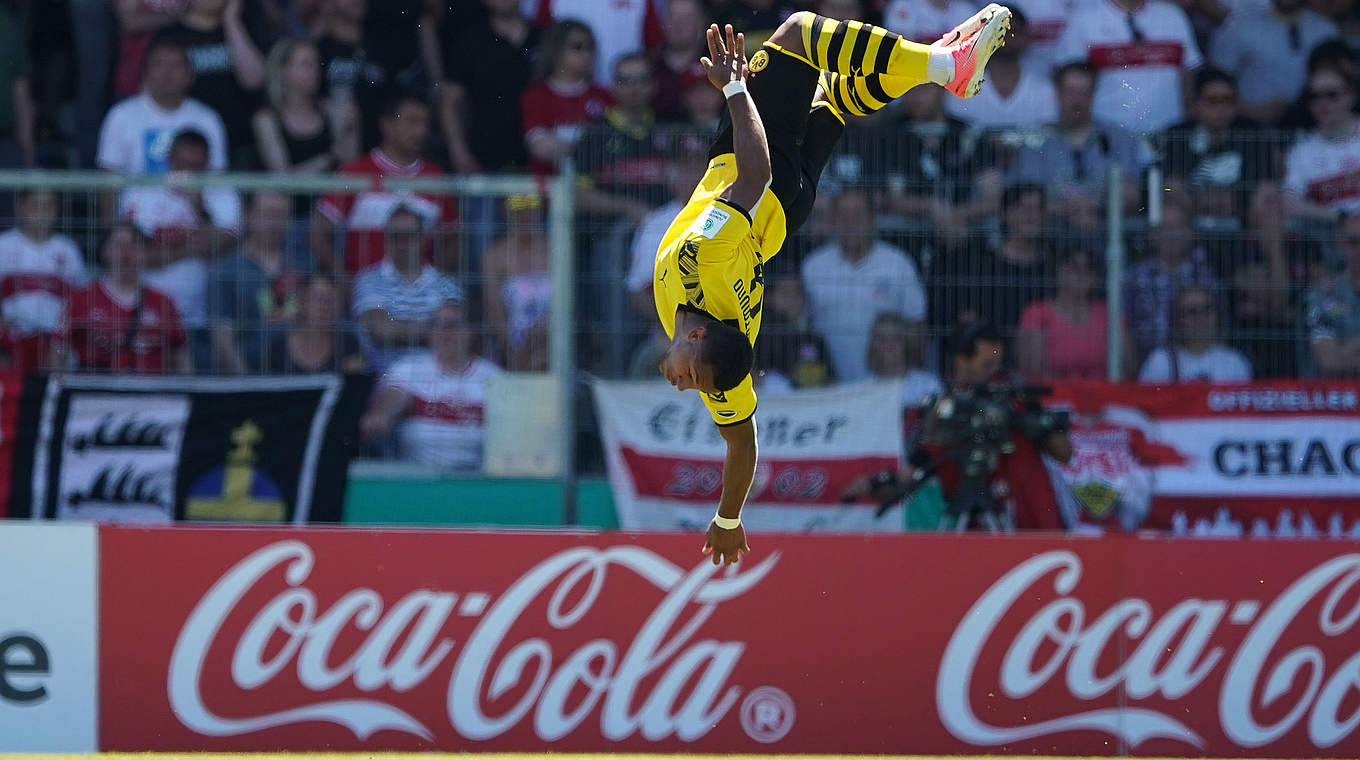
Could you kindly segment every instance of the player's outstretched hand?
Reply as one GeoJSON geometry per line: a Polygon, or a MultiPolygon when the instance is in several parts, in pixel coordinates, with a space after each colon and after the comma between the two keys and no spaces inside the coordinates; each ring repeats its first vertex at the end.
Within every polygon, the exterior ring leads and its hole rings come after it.
{"type": "Polygon", "coordinates": [[[703,554],[710,555],[714,564],[734,564],[738,562],[742,553],[750,553],[750,548],[746,540],[743,525],[730,530],[722,528],[711,522],[708,528],[705,544],[702,550],[703,554]]]}
{"type": "Polygon", "coordinates": [[[744,34],[735,32],[729,23],[725,28],[725,39],[717,24],[712,24],[707,31],[707,42],[710,56],[701,57],[700,61],[709,80],[715,87],[721,90],[725,85],[735,81],[745,81],[748,73],[745,51],[744,34]]]}

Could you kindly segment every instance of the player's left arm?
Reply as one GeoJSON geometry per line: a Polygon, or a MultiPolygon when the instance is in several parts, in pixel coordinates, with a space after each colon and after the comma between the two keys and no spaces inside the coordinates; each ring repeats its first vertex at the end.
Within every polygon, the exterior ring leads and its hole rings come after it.
{"type": "MultiPolygon", "coordinates": [[[[753,416],[737,424],[719,426],[719,431],[726,443],[726,452],[723,469],[723,487],[717,515],[721,518],[739,519],[753,480],[758,453],[756,426],[753,416]]],[[[739,524],[733,529],[724,529],[715,522],[710,523],[703,553],[711,554],[714,564],[730,564],[738,562],[740,554],[749,552],[743,527],[739,524]]]]}

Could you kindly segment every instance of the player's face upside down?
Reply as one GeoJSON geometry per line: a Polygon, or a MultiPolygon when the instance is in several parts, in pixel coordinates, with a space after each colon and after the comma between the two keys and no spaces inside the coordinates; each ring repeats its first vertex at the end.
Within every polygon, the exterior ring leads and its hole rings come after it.
{"type": "Polygon", "coordinates": [[[713,369],[700,359],[700,347],[703,335],[703,327],[696,327],[684,336],[684,339],[672,342],[663,354],[659,363],[659,369],[668,382],[681,391],[696,389],[706,393],[714,392],[713,369]]]}

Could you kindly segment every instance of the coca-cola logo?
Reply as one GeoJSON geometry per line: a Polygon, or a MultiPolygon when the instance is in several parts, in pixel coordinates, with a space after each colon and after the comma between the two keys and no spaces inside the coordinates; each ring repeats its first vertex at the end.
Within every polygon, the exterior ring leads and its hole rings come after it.
{"type": "Polygon", "coordinates": [[[1223,735],[1241,748],[1258,748],[1280,739],[1304,722],[1311,745],[1323,749],[1334,746],[1360,728],[1360,716],[1352,695],[1360,685],[1360,635],[1354,632],[1360,613],[1360,553],[1333,558],[1302,575],[1265,607],[1260,600],[1183,599],[1157,618],[1149,601],[1134,596],[1121,599],[1096,615],[1075,595],[1082,576],[1081,559],[1071,550],[1046,552],[1016,566],[987,590],[967,612],[949,640],[936,680],[936,704],[943,724],[955,737],[974,745],[1002,745],[1073,730],[1095,730],[1136,746],[1153,738],[1171,739],[1204,750],[1206,739],[1172,715],[1135,704],[1152,696],[1174,701],[1218,683],[1218,719],[1223,735]],[[1027,699],[1061,673],[1067,692],[1078,700],[1092,702],[1120,689],[1131,705],[1050,716],[1031,716],[1021,725],[992,725],[974,708],[972,687],[983,652],[995,652],[1006,648],[996,679],[1005,698],[1027,699]],[[1048,596],[1045,579],[1051,577],[1051,599],[1025,622],[1009,642],[996,640],[996,630],[1020,600],[1048,596]],[[1224,625],[1251,626],[1235,649],[1214,642],[1224,625]],[[1277,652],[1286,629],[1297,637],[1306,626],[1308,643],[1277,652]],[[1114,672],[1098,671],[1097,667],[1116,646],[1125,649],[1114,672]],[[1340,662],[1328,662],[1321,645],[1326,638],[1345,652],[1340,662]],[[1301,613],[1314,607],[1319,611],[1311,621],[1301,613]],[[1222,666],[1222,679],[1210,679],[1222,666]]]}
{"type": "MultiPolygon", "coordinates": [[[[325,693],[342,688],[369,696],[380,689],[399,696],[421,684],[453,658],[444,704],[448,724],[461,736],[475,740],[492,740],[528,720],[539,739],[549,742],[569,735],[598,711],[600,736],[612,742],[638,735],[651,742],[672,737],[689,742],[703,736],[733,710],[744,690],[728,681],[746,646],[740,641],[696,637],[718,605],[750,591],[775,568],[778,552],[738,573],[733,566],[722,576],[712,563],[701,562],[688,572],[650,551],[635,546],[579,547],[559,552],[530,569],[498,596],[427,589],[412,590],[390,604],[373,588],[353,588],[325,609],[307,583],[317,561],[305,541],[285,540],[260,548],[227,571],[202,597],[180,630],[171,657],[167,692],[178,720],[204,736],[231,736],[316,720],[345,726],[359,741],[387,729],[434,741],[435,729],[391,699],[327,697],[325,693]],[[510,629],[542,608],[544,619],[532,621],[537,629],[562,631],[578,625],[605,595],[609,572],[632,572],[663,595],[629,642],[594,637],[569,652],[556,651],[548,636],[514,639],[510,629]],[[214,709],[201,684],[213,650],[230,649],[230,681],[240,690],[254,693],[289,675],[314,697],[282,710],[231,718],[214,709]],[[461,645],[446,630],[454,613],[480,619],[461,645]],[[335,651],[342,631],[364,633],[358,648],[335,651]],[[222,637],[226,620],[248,620],[235,642],[222,637]],[[490,709],[489,702],[514,692],[521,695],[510,708],[490,709]],[[259,599],[263,590],[273,597],[257,608],[243,608],[244,598],[259,599]]],[[[793,724],[792,702],[780,713],[761,700],[759,731],[787,733],[793,724]]]]}

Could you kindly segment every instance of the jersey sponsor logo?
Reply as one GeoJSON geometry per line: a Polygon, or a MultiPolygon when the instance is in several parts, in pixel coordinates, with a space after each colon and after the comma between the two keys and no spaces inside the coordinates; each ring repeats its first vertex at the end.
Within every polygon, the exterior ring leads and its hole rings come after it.
{"type": "Polygon", "coordinates": [[[708,210],[706,217],[701,227],[701,233],[705,238],[714,239],[722,228],[731,218],[731,214],[715,206],[711,206],[708,210]]]}
{"type": "Polygon", "coordinates": [[[749,72],[752,74],[758,73],[767,67],[770,59],[768,53],[763,49],[758,51],[751,58],[748,65],[749,72]]]}

